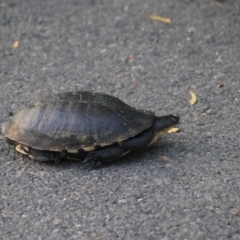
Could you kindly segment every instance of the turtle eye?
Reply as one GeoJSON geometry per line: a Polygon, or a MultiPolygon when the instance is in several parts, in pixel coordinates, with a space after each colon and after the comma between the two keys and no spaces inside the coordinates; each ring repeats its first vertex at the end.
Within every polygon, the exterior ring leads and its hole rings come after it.
{"type": "Polygon", "coordinates": [[[179,117],[175,116],[172,116],[172,121],[175,122],[179,122],[179,117]]]}

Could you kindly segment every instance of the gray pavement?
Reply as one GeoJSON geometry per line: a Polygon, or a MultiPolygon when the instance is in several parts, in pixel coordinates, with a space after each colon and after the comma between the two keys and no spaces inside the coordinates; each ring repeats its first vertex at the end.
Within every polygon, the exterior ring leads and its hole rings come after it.
{"type": "Polygon", "coordinates": [[[138,0],[121,1],[93,0],[82,1],[72,0],[20,0],[0,0],[0,123],[9,119],[11,114],[48,94],[71,90],[83,89],[109,93],[136,107],[151,110],[160,115],[172,113],[181,116],[180,133],[168,134],[157,142],[155,146],[149,149],[133,153],[101,169],[90,171],[84,164],[77,162],[61,162],[57,164],[41,164],[19,154],[0,137],[0,239],[98,239],[102,240],[123,239],[224,239],[240,239],[240,110],[240,1],[232,0],[217,2],[210,0],[193,1],[155,0],[150,1],[138,0]],[[153,21],[145,18],[149,13],[173,19],[171,24],[153,21]],[[193,106],[189,105],[190,90],[197,94],[198,102],[193,106]],[[17,48],[12,48],[14,41],[20,41],[17,48]]]}

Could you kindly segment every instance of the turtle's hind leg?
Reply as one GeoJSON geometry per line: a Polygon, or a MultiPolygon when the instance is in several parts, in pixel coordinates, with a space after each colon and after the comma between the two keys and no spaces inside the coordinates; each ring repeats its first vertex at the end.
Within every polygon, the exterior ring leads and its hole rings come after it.
{"type": "Polygon", "coordinates": [[[29,147],[28,150],[29,150],[27,154],[28,154],[29,157],[36,160],[36,161],[43,162],[53,162],[57,163],[60,159],[59,154],[57,152],[45,151],[37,150],[29,147]]]}
{"type": "Polygon", "coordinates": [[[25,155],[27,155],[29,151],[27,146],[26,146],[19,144],[20,145],[16,145],[15,149],[17,149],[15,150],[25,155]]]}

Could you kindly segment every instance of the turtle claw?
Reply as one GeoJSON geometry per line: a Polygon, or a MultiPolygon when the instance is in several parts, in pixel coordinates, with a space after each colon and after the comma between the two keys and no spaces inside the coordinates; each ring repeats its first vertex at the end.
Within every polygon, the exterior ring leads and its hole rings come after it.
{"type": "Polygon", "coordinates": [[[98,160],[94,160],[96,161],[93,161],[91,167],[90,165],[90,170],[94,170],[100,168],[102,166],[102,162],[98,160]]]}
{"type": "Polygon", "coordinates": [[[92,151],[94,152],[89,152],[85,159],[84,159],[83,163],[90,162],[100,161],[99,160],[99,153],[96,151],[92,151]]]}
{"type": "Polygon", "coordinates": [[[100,167],[102,164],[101,160],[99,160],[99,152],[95,151],[91,152],[87,155],[87,156],[83,162],[84,163],[90,163],[91,167],[90,165],[90,170],[93,170],[100,167]]]}

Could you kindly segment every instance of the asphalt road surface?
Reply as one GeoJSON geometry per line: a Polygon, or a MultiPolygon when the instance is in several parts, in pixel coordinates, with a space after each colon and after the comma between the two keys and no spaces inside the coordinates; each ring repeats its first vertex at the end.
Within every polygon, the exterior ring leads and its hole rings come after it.
{"type": "Polygon", "coordinates": [[[56,164],[47,164],[39,163],[18,153],[0,137],[0,239],[87,239],[111,240],[116,239],[162,239],[166,240],[179,239],[240,239],[240,105],[240,5],[238,0],[219,1],[209,0],[194,1],[154,0],[149,1],[141,0],[85,0],[0,0],[0,123],[9,119],[12,114],[48,94],[83,89],[107,93],[116,96],[135,107],[154,111],[157,115],[174,114],[181,117],[180,132],[166,135],[151,148],[132,153],[102,168],[90,171],[86,165],[80,162],[60,162],[56,164]],[[171,19],[171,24],[145,18],[149,15],[157,15],[171,19]],[[198,102],[191,107],[189,91],[195,92],[198,102]]]}

